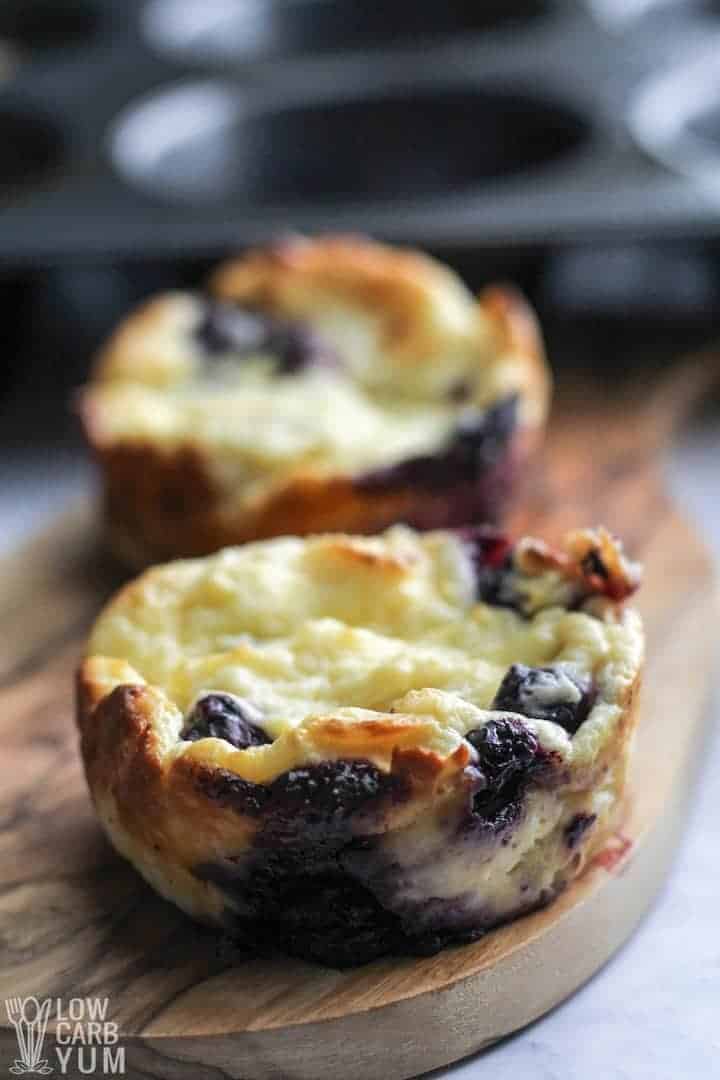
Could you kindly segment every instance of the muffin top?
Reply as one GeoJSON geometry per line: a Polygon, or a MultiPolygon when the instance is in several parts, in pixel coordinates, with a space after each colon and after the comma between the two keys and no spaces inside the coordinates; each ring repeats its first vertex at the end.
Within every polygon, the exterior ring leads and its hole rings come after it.
{"type": "Polygon", "coordinates": [[[379,537],[323,536],[279,539],[228,549],[206,559],[180,561],[152,569],[122,590],[99,617],[88,643],[86,669],[97,702],[120,685],[142,686],[150,697],[147,710],[165,754],[191,756],[261,784],[300,764],[335,758],[363,758],[389,770],[396,751],[417,751],[417,766],[436,776],[472,761],[473,749],[465,737],[501,714],[521,714],[543,744],[575,767],[592,762],[611,732],[641,665],[642,635],[638,616],[621,603],[637,585],[639,573],[604,529],[570,534],[562,552],[527,538],[514,545],[496,531],[483,528],[420,534],[398,525],[379,537]]]}
{"type": "Polygon", "coordinates": [[[241,503],[250,506],[297,476],[362,475],[447,449],[460,432],[471,432],[490,417],[490,441],[498,436],[495,429],[540,425],[546,408],[547,387],[535,327],[526,336],[510,330],[499,298],[491,292],[478,301],[452,271],[426,256],[355,239],[334,238],[312,241],[295,240],[226,264],[214,275],[209,296],[176,292],[157,297],[135,312],[115,333],[98,359],[92,383],[83,396],[83,413],[97,446],[149,443],[168,450],[201,446],[221,487],[231,482],[241,503]]]}

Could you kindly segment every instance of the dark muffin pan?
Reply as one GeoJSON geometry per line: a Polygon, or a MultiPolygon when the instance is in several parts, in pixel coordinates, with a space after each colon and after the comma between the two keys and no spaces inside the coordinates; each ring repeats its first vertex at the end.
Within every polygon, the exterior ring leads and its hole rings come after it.
{"type": "Polygon", "coordinates": [[[59,166],[63,155],[63,142],[61,129],[37,108],[29,108],[21,103],[0,102],[0,143],[2,150],[0,157],[0,193],[20,192],[42,179],[59,166]]]}
{"type": "Polygon", "coordinates": [[[601,234],[711,234],[720,232],[720,203],[708,178],[720,146],[720,105],[708,75],[707,102],[697,102],[697,77],[689,98],[672,90],[691,81],[698,54],[719,55],[720,2],[679,3],[668,0],[500,0],[423,3],[412,0],[202,0],[66,0],[11,0],[0,6],[0,41],[21,59],[0,87],[0,264],[7,267],[74,259],[209,256],[290,231],[352,230],[439,248],[528,248],[601,234]]]}
{"type": "Polygon", "coordinates": [[[19,49],[33,51],[52,50],[88,42],[99,31],[103,10],[95,0],[13,0],[4,0],[0,6],[0,38],[11,40],[19,49]]]}
{"type": "Polygon", "coordinates": [[[281,59],[353,50],[372,50],[384,47],[434,44],[438,38],[520,27],[552,10],[552,0],[449,0],[443,4],[417,0],[267,0],[203,0],[150,0],[141,17],[143,33],[159,53],[188,64],[239,66],[253,59],[281,59]]]}

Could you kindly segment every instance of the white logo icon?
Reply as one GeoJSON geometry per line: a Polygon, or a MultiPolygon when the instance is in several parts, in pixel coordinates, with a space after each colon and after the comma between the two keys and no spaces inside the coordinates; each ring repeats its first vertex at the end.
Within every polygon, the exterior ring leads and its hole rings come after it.
{"type": "Polygon", "coordinates": [[[29,1074],[38,1074],[47,1075],[53,1071],[47,1060],[41,1057],[50,1012],[52,1007],[52,999],[45,999],[41,1004],[35,996],[24,998],[15,997],[6,999],[5,1004],[9,1021],[15,1028],[20,1056],[10,1067],[10,1072],[16,1075],[29,1074]]]}

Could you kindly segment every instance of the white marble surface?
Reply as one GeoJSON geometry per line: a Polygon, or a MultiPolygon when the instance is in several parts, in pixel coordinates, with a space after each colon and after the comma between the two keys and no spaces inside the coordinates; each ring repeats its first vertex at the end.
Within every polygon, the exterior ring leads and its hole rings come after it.
{"type": "MultiPolygon", "coordinates": [[[[484,1054],[435,1075],[461,1080],[588,1080],[709,1080],[720,1075],[720,888],[718,818],[720,811],[720,740],[716,723],[709,737],[685,839],[668,882],[635,936],[587,985],[549,1015],[484,1054]]],[[[20,447],[0,451],[0,553],[16,545],[91,483],[88,468],[76,452],[36,447],[31,452],[20,447]]],[[[720,425],[716,422],[695,428],[667,462],[667,476],[679,502],[693,518],[720,561],[720,425]]],[[[715,720],[720,720],[720,701],[717,694],[710,706],[715,720]]]]}

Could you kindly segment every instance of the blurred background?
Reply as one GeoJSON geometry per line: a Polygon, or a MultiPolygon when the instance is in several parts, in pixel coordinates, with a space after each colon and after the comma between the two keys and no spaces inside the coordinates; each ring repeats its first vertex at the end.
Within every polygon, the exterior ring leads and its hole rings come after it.
{"type": "Polygon", "coordinates": [[[427,247],[456,266],[474,287],[496,278],[516,281],[540,310],[555,368],[615,372],[646,364],[665,365],[682,352],[713,341],[720,288],[720,8],[719,0],[382,0],[3,0],[0,4],[0,316],[5,347],[0,372],[0,519],[6,547],[21,528],[87,481],[69,402],[99,341],[129,305],[158,288],[200,282],[212,261],[245,245],[293,231],[350,230],[427,247]]]}

